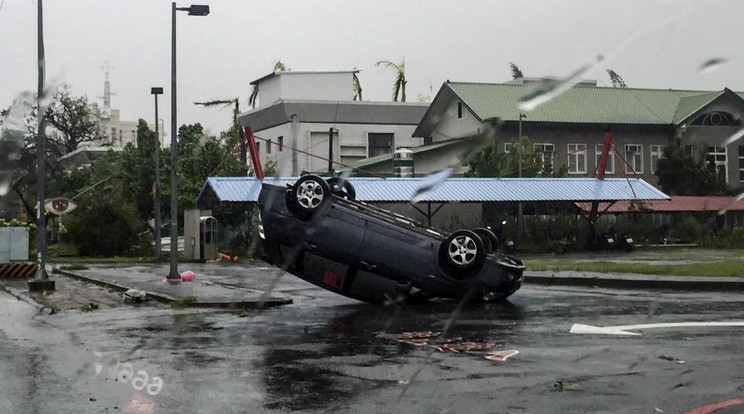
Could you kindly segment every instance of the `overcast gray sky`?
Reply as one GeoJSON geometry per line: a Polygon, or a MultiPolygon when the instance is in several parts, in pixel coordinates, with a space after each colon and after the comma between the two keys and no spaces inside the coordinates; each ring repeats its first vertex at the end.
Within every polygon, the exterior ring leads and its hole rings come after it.
{"type": "MultiPolygon", "coordinates": [[[[615,69],[630,87],[715,90],[727,88],[744,91],[744,36],[741,29],[744,0],[653,0],[489,0],[485,1],[405,0],[294,0],[290,1],[196,0],[196,4],[210,4],[211,14],[204,18],[178,13],[178,124],[200,122],[214,134],[230,127],[230,110],[206,109],[193,105],[194,101],[239,97],[245,111],[252,81],[269,73],[278,59],[294,70],[359,70],[365,100],[391,100],[394,75],[391,69],[374,66],[376,60],[406,61],[407,100],[416,101],[419,94],[435,94],[444,81],[502,82],[510,79],[509,61],[517,63],[526,76],[565,76],[601,55],[609,58],[586,76],[610,84],[605,68],[615,69]],[[699,66],[710,58],[724,58],[729,61],[713,72],[700,73],[699,66]]],[[[160,100],[160,112],[169,132],[171,1],[158,0],[44,0],[47,82],[69,83],[74,93],[102,103],[105,62],[111,64],[112,107],[120,109],[124,120],[154,119],[154,106],[149,87],[164,86],[166,94],[160,100]]],[[[36,91],[36,0],[0,0],[0,80],[0,107],[7,107],[21,91],[36,91]]],[[[193,4],[180,1],[179,8],[193,4]]]]}

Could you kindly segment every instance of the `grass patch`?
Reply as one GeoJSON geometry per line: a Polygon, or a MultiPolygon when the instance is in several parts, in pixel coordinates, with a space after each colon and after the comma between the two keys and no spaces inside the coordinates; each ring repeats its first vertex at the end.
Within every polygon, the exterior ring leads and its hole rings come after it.
{"type": "Polygon", "coordinates": [[[188,297],[181,298],[170,302],[170,305],[175,308],[182,308],[187,306],[197,301],[197,298],[194,296],[186,296],[188,297]]]}
{"type": "Polygon", "coordinates": [[[621,263],[600,261],[596,262],[576,261],[553,259],[529,260],[526,264],[527,269],[535,271],[570,271],[604,273],[631,273],[653,275],[703,276],[727,276],[744,277],[744,261],[725,261],[706,263],[678,264],[621,263]]]}

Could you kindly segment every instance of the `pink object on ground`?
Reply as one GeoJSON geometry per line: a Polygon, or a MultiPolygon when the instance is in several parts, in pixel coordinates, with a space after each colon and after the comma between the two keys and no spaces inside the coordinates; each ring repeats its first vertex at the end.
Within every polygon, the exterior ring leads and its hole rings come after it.
{"type": "Polygon", "coordinates": [[[185,281],[191,281],[195,279],[196,277],[195,273],[193,271],[189,270],[187,270],[180,275],[182,280],[185,281]]]}

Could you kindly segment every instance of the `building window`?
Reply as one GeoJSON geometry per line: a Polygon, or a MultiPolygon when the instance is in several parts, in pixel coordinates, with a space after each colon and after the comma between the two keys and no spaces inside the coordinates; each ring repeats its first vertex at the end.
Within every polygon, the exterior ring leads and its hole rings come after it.
{"type": "Polygon", "coordinates": [[[552,170],[553,165],[553,161],[555,150],[554,144],[541,143],[537,143],[533,145],[533,149],[540,157],[541,162],[542,166],[549,165],[552,170]]]}
{"type": "Polygon", "coordinates": [[[279,136],[277,139],[279,149],[278,147],[278,149],[280,152],[283,151],[283,136],[279,136]]]}
{"type": "Polygon", "coordinates": [[[693,145],[685,145],[684,148],[685,154],[690,157],[694,159],[696,159],[696,155],[695,146],[693,145]]]}
{"type": "Polygon", "coordinates": [[[738,162],[739,176],[739,180],[740,182],[744,182],[744,146],[738,146],[738,162]]]}
{"type": "Polygon", "coordinates": [[[393,143],[393,133],[368,133],[368,157],[373,157],[379,155],[392,153],[393,143]]]}
{"type": "Polygon", "coordinates": [[[113,127],[111,129],[111,145],[115,145],[117,135],[116,133],[116,129],[117,128],[113,127]]]}
{"type": "Polygon", "coordinates": [[[568,144],[568,174],[586,174],[586,144],[568,144]]]}
{"type": "Polygon", "coordinates": [[[457,105],[457,117],[458,119],[462,119],[463,115],[462,107],[462,103],[460,102],[458,102],[457,105]]]}
{"type": "Polygon", "coordinates": [[[638,144],[626,144],[625,147],[626,169],[626,173],[635,174],[643,174],[643,154],[642,145],[638,144]]]}
{"type": "Polygon", "coordinates": [[[256,142],[255,145],[256,143],[256,152],[259,157],[260,155],[260,142],[256,142]]]}
{"type": "Polygon", "coordinates": [[[271,154],[272,150],[272,141],[270,138],[267,142],[267,147],[266,145],[267,150],[267,154],[271,154]]]}
{"type": "Polygon", "coordinates": [[[650,172],[655,174],[656,165],[658,161],[663,155],[663,151],[664,145],[650,145],[650,172]]]}
{"type": "Polygon", "coordinates": [[[505,153],[509,153],[511,152],[513,148],[518,151],[518,144],[514,142],[506,142],[504,145],[505,153]]]}
{"type": "Polygon", "coordinates": [[[708,165],[712,165],[715,169],[716,172],[719,177],[723,177],[728,183],[728,175],[726,170],[727,164],[727,147],[709,146],[706,159],[708,163],[708,165]]]}
{"type": "MultiPolygon", "coordinates": [[[[615,174],[614,167],[614,151],[612,147],[608,151],[607,163],[605,167],[605,174],[615,174]]],[[[599,144],[595,146],[595,164],[598,172],[600,161],[601,156],[604,149],[604,144],[599,144]]]]}

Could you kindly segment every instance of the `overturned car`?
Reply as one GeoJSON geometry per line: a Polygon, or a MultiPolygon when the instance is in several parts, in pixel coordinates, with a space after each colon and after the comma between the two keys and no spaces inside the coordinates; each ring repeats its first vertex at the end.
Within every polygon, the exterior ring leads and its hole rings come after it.
{"type": "Polygon", "coordinates": [[[471,301],[493,301],[506,298],[520,288],[524,266],[522,262],[498,251],[499,241],[490,229],[458,230],[449,234],[420,224],[404,216],[355,200],[355,191],[351,183],[336,177],[328,180],[315,175],[304,175],[292,183],[274,184],[264,180],[259,197],[261,220],[259,232],[262,239],[266,261],[318,286],[345,296],[370,303],[380,303],[391,300],[425,300],[431,298],[450,298],[471,301]]]}

